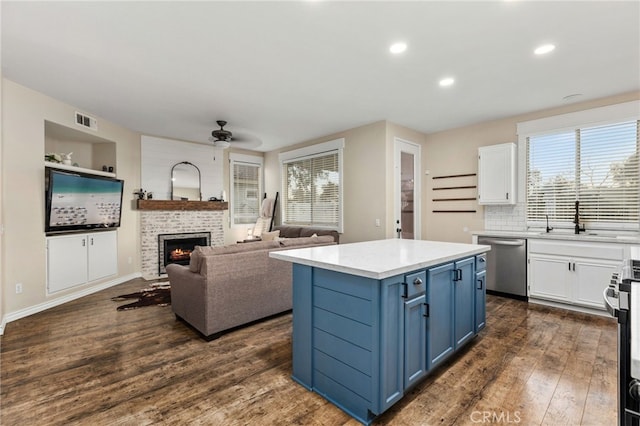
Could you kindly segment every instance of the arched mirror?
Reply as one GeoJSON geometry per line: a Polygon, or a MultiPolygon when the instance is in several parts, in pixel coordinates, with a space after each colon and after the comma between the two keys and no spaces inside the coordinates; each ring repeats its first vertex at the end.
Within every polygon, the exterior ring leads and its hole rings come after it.
{"type": "Polygon", "coordinates": [[[184,161],[176,164],[172,167],[171,174],[171,200],[194,200],[201,201],[201,176],[199,168],[192,163],[184,161]]]}

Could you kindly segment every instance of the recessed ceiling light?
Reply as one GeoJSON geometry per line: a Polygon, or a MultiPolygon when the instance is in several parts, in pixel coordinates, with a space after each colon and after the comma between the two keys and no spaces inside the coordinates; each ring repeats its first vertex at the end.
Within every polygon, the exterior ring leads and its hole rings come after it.
{"type": "Polygon", "coordinates": [[[454,78],[450,77],[448,77],[440,80],[439,83],[440,86],[445,87],[453,85],[455,81],[454,78]]]}
{"type": "Polygon", "coordinates": [[[541,55],[549,53],[555,49],[555,45],[551,44],[545,44],[538,47],[533,51],[537,55],[541,55]]]}
{"type": "Polygon", "coordinates": [[[389,51],[394,54],[398,54],[404,52],[407,48],[407,44],[403,42],[399,42],[391,45],[389,51]]]}

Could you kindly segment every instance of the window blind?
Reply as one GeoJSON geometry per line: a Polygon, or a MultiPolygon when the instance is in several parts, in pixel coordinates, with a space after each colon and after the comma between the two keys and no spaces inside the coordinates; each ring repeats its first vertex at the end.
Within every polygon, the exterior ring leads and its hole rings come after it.
{"type": "Polygon", "coordinates": [[[590,226],[603,228],[638,227],[640,198],[639,171],[639,121],[630,121],[607,125],[581,128],[572,131],[527,137],[527,222],[545,221],[546,214],[556,224],[572,224],[575,212],[575,201],[580,200],[580,218],[590,226]]]}
{"type": "Polygon", "coordinates": [[[254,224],[259,216],[261,199],[260,194],[260,178],[261,166],[256,164],[237,162],[232,162],[232,223],[237,225],[244,224],[254,224]]]}
{"type": "Polygon", "coordinates": [[[340,217],[340,179],[338,150],[307,157],[283,162],[283,180],[282,185],[284,190],[283,205],[283,223],[294,225],[320,226],[338,228],[340,217]]]}

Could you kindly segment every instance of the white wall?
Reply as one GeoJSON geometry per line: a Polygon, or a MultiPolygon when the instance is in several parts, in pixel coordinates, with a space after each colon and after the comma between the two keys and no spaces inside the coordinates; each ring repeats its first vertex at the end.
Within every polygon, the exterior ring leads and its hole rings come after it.
{"type": "Polygon", "coordinates": [[[278,153],[341,138],[345,140],[342,183],[344,187],[343,215],[344,221],[344,233],[341,237],[341,243],[375,240],[394,237],[393,186],[393,139],[397,137],[419,143],[424,143],[426,135],[386,121],[381,121],[319,138],[265,154],[265,185],[268,193],[282,192],[278,153]],[[376,226],[376,220],[380,220],[380,226],[376,226]]]}
{"type": "Polygon", "coordinates": [[[75,125],[75,112],[81,110],[3,78],[2,85],[2,166],[1,171],[2,187],[2,210],[4,229],[1,251],[3,267],[1,271],[3,309],[4,319],[11,321],[89,292],[96,291],[102,286],[113,284],[139,275],[140,265],[139,221],[137,212],[133,208],[133,190],[140,187],[140,135],[99,118],[99,129],[97,133],[90,130],[85,130],[75,125]],[[44,178],[45,120],[111,141],[116,144],[116,163],[117,176],[125,181],[122,217],[122,225],[118,230],[118,275],[52,296],[46,295],[46,257],[44,223],[44,178]],[[16,295],[15,288],[16,283],[22,283],[23,292],[16,295]]]}
{"type": "Polygon", "coordinates": [[[187,161],[197,166],[200,170],[202,182],[202,200],[206,201],[211,197],[220,197],[223,188],[224,152],[209,145],[142,135],[141,140],[141,186],[145,191],[154,193],[152,198],[166,200],[171,199],[171,169],[177,163],[187,161]]]}
{"type": "MultiPolygon", "coordinates": [[[[640,99],[640,92],[632,92],[595,100],[565,105],[561,107],[481,123],[428,135],[426,148],[423,152],[423,164],[433,175],[477,172],[477,151],[479,147],[508,142],[517,142],[517,123],[547,117],[640,99]]],[[[468,243],[472,241],[471,231],[484,230],[487,225],[494,229],[502,229],[506,230],[521,229],[525,226],[523,219],[525,205],[521,203],[511,206],[477,206],[477,213],[469,214],[444,214],[432,213],[433,184],[429,182],[422,190],[427,207],[423,209],[423,223],[427,224],[422,233],[425,239],[468,243]]]]}
{"type": "MultiPolygon", "coordinates": [[[[4,316],[4,299],[3,295],[4,281],[3,277],[4,265],[2,249],[3,245],[3,234],[2,230],[4,226],[3,213],[3,196],[2,173],[0,173],[0,335],[3,335],[5,323],[4,316]]],[[[3,129],[2,108],[2,88],[3,84],[2,71],[2,56],[1,49],[2,43],[1,30],[0,32],[0,164],[2,164],[3,129]]],[[[0,23],[2,19],[2,3],[0,0],[0,23]]]]}

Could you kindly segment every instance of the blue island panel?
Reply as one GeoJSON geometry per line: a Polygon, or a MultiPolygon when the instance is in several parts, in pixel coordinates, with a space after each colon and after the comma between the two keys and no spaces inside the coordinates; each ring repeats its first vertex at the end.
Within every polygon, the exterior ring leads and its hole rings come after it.
{"type": "Polygon", "coordinates": [[[303,334],[302,328],[311,336],[304,336],[311,348],[310,363],[303,362],[304,367],[300,372],[295,368],[301,364],[295,362],[298,355],[294,347],[294,379],[325,397],[359,419],[368,419],[372,417],[368,409],[375,404],[372,400],[379,381],[373,374],[379,362],[379,337],[376,331],[378,327],[380,291],[379,281],[363,277],[322,269],[302,266],[295,264],[294,269],[298,268],[307,272],[298,272],[294,277],[294,307],[299,300],[305,308],[305,312],[300,313],[294,309],[294,337],[303,334]],[[299,324],[297,314],[302,315],[303,319],[299,324]]]}
{"type": "Polygon", "coordinates": [[[327,399],[361,422],[368,425],[379,415],[401,399],[408,388],[425,377],[430,368],[441,363],[466,343],[484,323],[484,311],[483,282],[476,287],[475,257],[466,257],[405,274],[379,279],[375,279],[294,263],[293,270],[293,379],[327,399]],[[414,275],[421,278],[422,283],[417,284],[414,275]]]}

